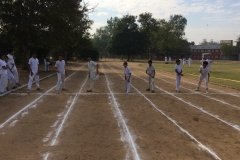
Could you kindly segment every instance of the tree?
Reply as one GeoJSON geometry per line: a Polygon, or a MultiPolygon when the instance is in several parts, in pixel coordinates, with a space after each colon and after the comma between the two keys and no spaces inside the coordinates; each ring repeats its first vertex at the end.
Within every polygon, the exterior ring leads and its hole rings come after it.
{"type": "Polygon", "coordinates": [[[22,56],[25,63],[25,67],[27,67],[27,62],[29,58],[31,51],[36,51],[37,49],[48,48],[49,51],[56,52],[60,52],[66,53],[75,46],[78,45],[78,39],[85,35],[89,35],[88,30],[92,22],[88,17],[88,12],[94,9],[88,8],[88,4],[84,3],[81,3],[81,0],[35,0],[37,1],[29,0],[3,0],[0,4],[0,33],[6,33],[10,38],[11,36],[12,43],[14,42],[16,46],[21,46],[21,49],[23,52],[22,56]]]}
{"type": "Polygon", "coordinates": [[[120,55],[127,55],[128,62],[130,60],[130,56],[133,56],[138,54],[142,52],[145,47],[146,41],[143,34],[139,31],[139,28],[137,23],[136,22],[137,17],[132,15],[125,15],[124,17],[118,20],[115,26],[111,40],[109,42],[109,46],[108,50],[113,53],[120,55]]]}
{"type": "Polygon", "coordinates": [[[224,44],[221,46],[221,51],[222,55],[229,56],[236,55],[237,53],[236,47],[232,45],[224,44]]]}

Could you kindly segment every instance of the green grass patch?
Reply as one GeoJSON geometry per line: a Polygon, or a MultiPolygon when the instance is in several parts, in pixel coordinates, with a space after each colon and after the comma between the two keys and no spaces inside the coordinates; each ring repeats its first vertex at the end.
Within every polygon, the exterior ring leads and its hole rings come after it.
{"type": "MultiPolygon", "coordinates": [[[[217,85],[225,86],[240,90],[240,62],[234,61],[228,61],[224,62],[220,61],[213,61],[211,69],[210,83],[219,84],[217,85]]],[[[198,79],[199,75],[199,73],[200,61],[194,61],[190,68],[189,68],[187,63],[183,68],[182,66],[183,72],[183,73],[186,77],[194,79],[198,79]]],[[[153,64],[156,69],[174,74],[175,73],[174,69],[175,63],[173,62],[170,64],[166,64],[163,62],[154,62],[153,64]]],[[[146,63],[141,63],[138,65],[145,68],[149,65],[146,63]]]]}

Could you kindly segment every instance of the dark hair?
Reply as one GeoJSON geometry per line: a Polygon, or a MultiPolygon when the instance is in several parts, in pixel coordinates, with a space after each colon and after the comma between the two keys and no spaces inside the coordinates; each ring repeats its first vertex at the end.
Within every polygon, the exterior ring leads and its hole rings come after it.
{"type": "Polygon", "coordinates": [[[11,47],[8,51],[10,51],[7,53],[12,53],[14,51],[11,47]]]}
{"type": "Polygon", "coordinates": [[[88,55],[87,58],[92,58],[92,56],[90,55],[88,55]]]}
{"type": "Polygon", "coordinates": [[[32,55],[37,55],[36,52],[33,52],[32,55]]]}
{"type": "Polygon", "coordinates": [[[179,60],[179,58],[177,61],[176,59],[176,63],[181,61],[179,60]]]}
{"type": "Polygon", "coordinates": [[[6,59],[9,59],[7,55],[4,55],[6,59]]]}
{"type": "Polygon", "coordinates": [[[209,62],[205,61],[202,63],[208,65],[208,63],[209,62]]]}
{"type": "Polygon", "coordinates": [[[58,57],[60,56],[63,57],[63,55],[59,54],[58,57]]]}
{"type": "Polygon", "coordinates": [[[148,60],[148,63],[152,63],[152,60],[148,60]]]}
{"type": "Polygon", "coordinates": [[[124,65],[129,63],[126,62],[123,63],[124,65]]]}

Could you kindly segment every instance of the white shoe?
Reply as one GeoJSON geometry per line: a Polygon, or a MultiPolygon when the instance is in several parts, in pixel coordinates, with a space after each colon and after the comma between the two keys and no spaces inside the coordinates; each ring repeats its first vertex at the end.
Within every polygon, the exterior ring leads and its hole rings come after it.
{"type": "Polygon", "coordinates": [[[27,93],[30,93],[30,91],[31,90],[27,89],[27,93]]]}
{"type": "Polygon", "coordinates": [[[207,89],[206,92],[207,93],[209,93],[207,89]]]}
{"type": "Polygon", "coordinates": [[[199,88],[196,88],[195,91],[199,91],[199,88]]]}
{"type": "Polygon", "coordinates": [[[56,94],[59,94],[59,91],[57,91],[56,94]]]}

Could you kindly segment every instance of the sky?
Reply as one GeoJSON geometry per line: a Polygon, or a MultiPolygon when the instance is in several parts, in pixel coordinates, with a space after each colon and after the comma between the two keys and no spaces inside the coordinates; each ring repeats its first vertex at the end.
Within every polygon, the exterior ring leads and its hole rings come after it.
{"type": "Polygon", "coordinates": [[[107,25],[107,19],[110,19],[112,17],[117,17],[121,18],[123,15],[130,14],[137,16],[142,13],[148,12],[152,13],[154,18],[159,19],[164,19],[169,20],[170,15],[179,14],[183,15],[187,20],[187,24],[185,32],[186,33],[185,37],[187,38],[189,42],[194,41],[197,45],[204,39],[211,40],[219,42],[221,40],[233,40],[235,41],[240,34],[240,0],[89,0],[88,2],[90,6],[97,6],[94,12],[89,15],[90,19],[94,21],[91,31],[89,32],[93,34],[97,28],[107,25]]]}

